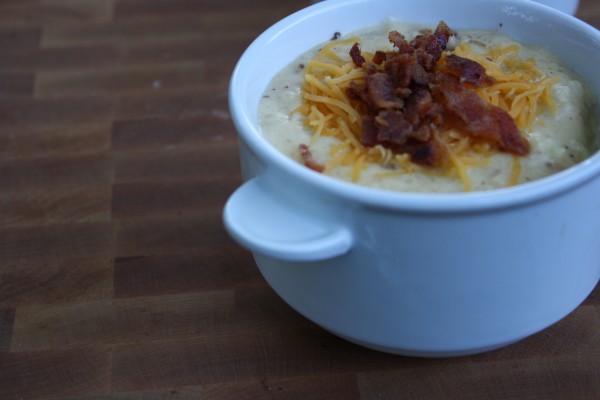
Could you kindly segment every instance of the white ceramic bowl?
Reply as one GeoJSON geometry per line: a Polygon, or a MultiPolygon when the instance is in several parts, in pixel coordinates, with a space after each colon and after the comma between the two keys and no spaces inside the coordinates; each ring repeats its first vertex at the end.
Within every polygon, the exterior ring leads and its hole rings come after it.
{"type": "MultiPolygon", "coordinates": [[[[533,0],[539,3],[546,5],[571,15],[575,14],[578,8],[579,0],[533,0]]],[[[311,3],[316,3],[324,0],[312,0],[311,3]]]]}
{"type": "Polygon", "coordinates": [[[336,30],[344,33],[381,22],[388,17],[435,26],[442,18],[453,28],[497,29],[525,42],[550,46],[600,94],[600,32],[579,20],[545,6],[528,1],[422,0],[331,0],[317,4],[292,15],[269,28],[243,53],[230,82],[230,109],[240,137],[240,156],[245,183],[233,194],[225,206],[224,221],[230,235],[254,254],[258,267],[273,289],[293,308],[322,327],[355,343],[391,353],[418,356],[449,356],[471,354],[504,346],[541,330],[565,317],[587,297],[600,278],[600,154],[594,155],[581,164],[547,178],[515,187],[488,192],[438,195],[394,193],[365,188],[315,173],[278,152],[261,136],[256,114],[262,93],[273,75],[304,51],[329,39],[336,30]]]}
{"type": "Polygon", "coordinates": [[[563,12],[573,15],[576,13],[579,4],[579,0],[535,0],[536,2],[547,5],[563,12]]]}

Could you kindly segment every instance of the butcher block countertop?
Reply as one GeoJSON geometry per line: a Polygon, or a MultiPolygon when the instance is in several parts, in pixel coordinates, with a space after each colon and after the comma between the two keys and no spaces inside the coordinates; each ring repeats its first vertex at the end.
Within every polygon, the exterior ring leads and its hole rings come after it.
{"type": "MultiPolygon", "coordinates": [[[[563,321],[517,344],[481,355],[449,359],[420,359],[390,355],[362,348],[334,336],[308,321],[284,303],[263,280],[249,253],[230,240],[222,225],[221,212],[227,197],[241,184],[236,137],[227,106],[228,83],[233,66],[247,45],[268,26],[286,15],[308,5],[309,1],[247,0],[0,0],[0,400],[51,399],[82,400],[167,399],[600,399],[600,288],[563,321]]],[[[578,17],[600,27],[600,1],[582,0],[578,17]]]]}

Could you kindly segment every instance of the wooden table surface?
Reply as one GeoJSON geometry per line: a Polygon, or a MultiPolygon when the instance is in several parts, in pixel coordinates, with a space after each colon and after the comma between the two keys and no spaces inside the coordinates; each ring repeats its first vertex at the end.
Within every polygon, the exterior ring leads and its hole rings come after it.
{"type": "MultiPolygon", "coordinates": [[[[275,295],[256,269],[250,254],[233,243],[222,228],[221,211],[226,198],[241,183],[235,134],[227,107],[228,82],[234,63],[251,40],[276,20],[307,5],[310,1],[180,0],[0,0],[0,399],[415,399],[600,398],[600,288],[567,318],[552,327],[513,346],[481,355],[451,359],[418,359],[389,355],[361,348],[329,334],[297,314],[275,295]]],[[[582,0],[578,16],[600,27],[600,1],[582,0]]]]}

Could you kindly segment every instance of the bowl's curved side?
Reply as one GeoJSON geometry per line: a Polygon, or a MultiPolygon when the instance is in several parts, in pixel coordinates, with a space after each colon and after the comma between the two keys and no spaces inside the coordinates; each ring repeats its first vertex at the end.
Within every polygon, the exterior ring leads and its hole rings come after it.
{"type": "Polygon", "coordinates": [[[296,310],[326,329],[354,342],[398,354],[433,356],[468,354],[501,346],[524,338],[560,320],[581,303],[599,281],[600,265],[600,153],[572,168],[533,183],[490,192],[458,195],[413,195],[372,190],[319,175],[280,153],[261,137],[256,114],[261,95],[273,75],[303,51],[330,38],[335,31],[347,32],[391,17],[434,25],[443,17],[452,27],[498,29],[530,43],[548,44],[600,94],[600,74],[595,73],[600,61],[600,33],[582,22],[530,1],[462,0],[421,0],[416,6],[412,1],[364,0],[328,0],[292,15],[265,32],[245,52],[233,73],[229,97],[232,115],[240,136],[240,152],[245,180],[259,178],[276,197],[300,214],[347,228],[352,236],[352,247],[342,255],[326,261],[297,262],[255,254],[256,262],[273,289],[296,310]]]}
{"type": "Polygon", "coordinates": [[[477,353],[518,341],[559,321],[575,309],[595,287],[600,277],[600,215],[597,194],[600,190],[600,178],[541,204],[531,204],[501,212],[475,212],[469,215],[445,216],[390,212],[377,208],[355,206],[346,221],[354,234],[354,245],[346,255],[320,262],[288,262],[254,253],[255,259],[264,277],[281,298],[306,317],[333,333],[360,344],[393,353],[415,356],[451,356],[477,353]]]}

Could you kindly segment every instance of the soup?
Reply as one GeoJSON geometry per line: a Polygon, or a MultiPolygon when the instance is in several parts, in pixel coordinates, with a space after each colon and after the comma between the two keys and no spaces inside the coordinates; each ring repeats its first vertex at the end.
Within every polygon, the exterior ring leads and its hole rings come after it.
{"type": "Polygon", "coordinates": [[[308,167],[335,178],[370,187],[406,192],[436,192],[445,193],[496,189],[539,179],[570,167],[586,158],[598,147],[598,130],[593,121],[593,101],[583,82],[547,49],[520,43],[498,31],[452,30],[445,38],[443,52],[424,80],[415,87],[416,75],[410,85],[385,94],[395,98],[405,96],[382,113],[380,108],[373,113],[373,102],[366,92],[379,90],[379,86],[368,87],[369,76],[381,75],[401,47],[417,44],[422,36],[437,33],[443,23],[431,28],[394,21],[387,21],[379,26],[362,30],[343,37],[333,33],[332,40],[302,55],[275,76],[264,94],[259,107],[259,120],[263,136],[280,151],[308,167]],[[476,135],[466,123],[450,124],[463,116],[448,111],[450,101],[439,88],[458,59],[463,76],[455,80],[461,85],[475,75],[486,82],[465,83],[469,91],[465,96],[472,100],[477,93],[476,107],[462,106],[466,115],[478,107],[500,112],[506,122],[506,115],[516,127],[521,144],[510,147],[515,140],[489,141],[489,135],[476,135]],[[433,115],[427,102],[427,116],[407,136],[377,141],[366,138],[367,123],[393,124],[381,116],[400,113],[411,101],[409,96],[424,89],[425,97],[434,98],[433,107],[442,107],[438,115],[433,115]],[[474,66],[482,66],[484,73],[474,74],[474,66]],[[425,134],[430,142],[414,142],[425,134]]]}

